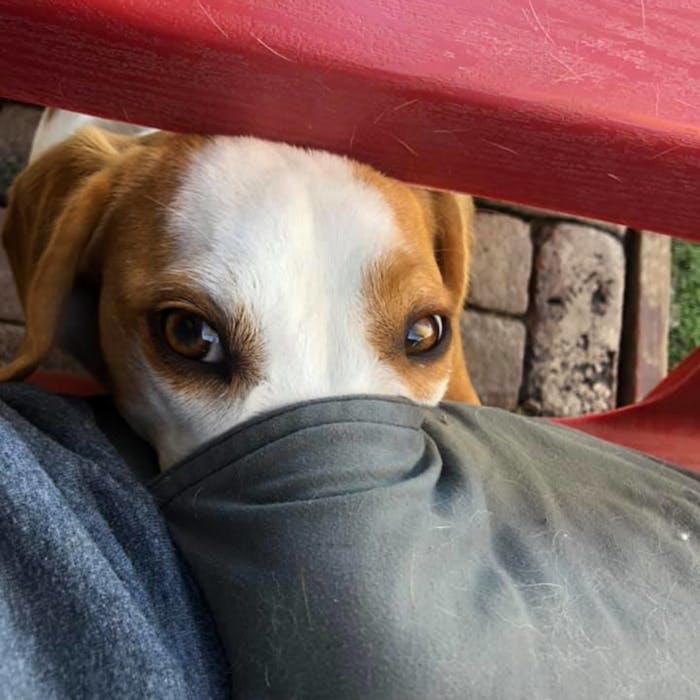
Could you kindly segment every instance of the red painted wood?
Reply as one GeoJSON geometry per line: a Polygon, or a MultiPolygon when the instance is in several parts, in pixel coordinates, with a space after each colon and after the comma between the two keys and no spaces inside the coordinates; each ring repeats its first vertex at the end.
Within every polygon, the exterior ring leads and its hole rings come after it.
{"type": "Polygon", "coordinates": [[[89,378],[56,371],[51,371],[37,370],[24,380],[27,383],[41,388],[49,392],[71,396],[88,397],[102,395],[107,393],[105,389],[95,381],[89,378]]]}
{"type": "Polygon", "coordinates": [[[605,219],[688,237],[700,238],[700,5],[689,0],[386,0],[0,0],[0,95],[173,129],[227,133],[248,133],[349,153],[403,179],[605,219]]]}
{"type": "Polygon", "coordinates": [[[700,473],[700,365],[700,348],[697,348],[639,403],[609,412],[601,414],[553,420],[558,423],[583,431],[595,436],[648,454],[700,473]]]}

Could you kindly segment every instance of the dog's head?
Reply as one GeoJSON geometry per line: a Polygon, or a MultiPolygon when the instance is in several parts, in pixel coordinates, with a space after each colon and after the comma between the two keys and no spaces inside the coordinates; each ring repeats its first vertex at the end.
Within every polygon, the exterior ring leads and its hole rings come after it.
{"type": "Polygon", "coordinates": [[[472,204],[468,197],[420,190],[382,176],[370,168],[337,156],[249,138],[187,136],[160,132],[143,137],[120,136],[89,128],[50,149],[18,176],[12,190],[2,233],[26,315],[26,336],[15,360],[0,371],[0,379],[20,378],[33,370],[57,337],[109,387],[123,416],[157,449],[162,466],[168,466],[208,440],[255,413],[305,399],[359,393],[398,395],[431,405],[444,398],[478,402],[465,369],[459,333],[459,316],[466,291],[472,204]]]}

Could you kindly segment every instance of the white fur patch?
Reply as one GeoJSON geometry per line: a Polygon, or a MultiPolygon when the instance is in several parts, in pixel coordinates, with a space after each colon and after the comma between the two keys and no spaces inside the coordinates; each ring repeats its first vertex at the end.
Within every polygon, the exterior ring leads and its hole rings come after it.
{"type": "Polygon", "coordinates": [[[248,138],[218,137],[197,153],[173,204],[170,225],[178,248],[177,272],[197,281],[223,310],[242,305],[254,320],[263,343],[263,380],[245,396],[205,407],[158,381],[149,387],[171,395],[153,399],[153,409],[171,414],[159,416],[161,426],[170,425],[169,435],[153,435],[165,463],[185,454],[199,444],[256,413],[307,399],[358,393],[408,395],[394,369],[380,362],[368,339],[368,320],[361,291],[367,268],[401,242],[392,211],[381,195],[357,177],[349,160],[336,156],[248,138]]]}

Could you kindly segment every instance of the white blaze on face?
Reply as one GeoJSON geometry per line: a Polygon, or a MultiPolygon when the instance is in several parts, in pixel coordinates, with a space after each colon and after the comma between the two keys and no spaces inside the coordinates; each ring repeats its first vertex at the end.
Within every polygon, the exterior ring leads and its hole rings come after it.
{"type": "Polygon", "coordinates": [[[173,205],[170,226],[178,245],[177,269],[200,284],[225,313],[227,308],[244,307],[256,325],[263,347],[262,380],[247,395],[231,401],[231,406],[207,407],[206,412],[219,425],[210,427],[217,433],[257,412],[302,400],[338,395],[364,393],[406,395],[406,391],[395,371],[380,362],[368,339],[369,316],[361,292],[367,268],[401,243],[392,211],[380,194],[355,176],[352,163],[340,157],[247,138],[216,138],[196,154],[173,205]]]}

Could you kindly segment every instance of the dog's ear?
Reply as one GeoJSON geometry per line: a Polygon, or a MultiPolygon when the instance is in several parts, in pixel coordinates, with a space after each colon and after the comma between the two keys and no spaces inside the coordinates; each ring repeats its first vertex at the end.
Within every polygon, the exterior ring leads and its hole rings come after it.
{"type": "Polygon", "coordinates": [[[25,315],[25,336],[15,357],[10,364],[0,369],[0,381],[23,378],[34,370],[48,352],[53,342],[63,305],[71,292],[81,260],[108,204],[114,177],[110,166],[123,150],[133,142],[133,137],[117,136],[95,129],[86,129],[50,149],[31,164],[17,177],[10,191],[7,212],[3,223],[2,236],[25,315]]]}
{"type": "Polygon", "coordinates": [[[452,305],[455,312],[453,362],[452,374],[445,396],[447,400],[463,401],[473,404],[480,404],[478,396],[471,382],[465,362],[460,332],[460,315],[467,297],[473,240],[474,204],[470,196],[448,192],[424,190],[422,196],[430,212],[434,254],[445,286],[452,296],[452,305]]]}
{"type": "Polygon", "coordinates": [[[474,204],[470,196],[441,191],[426,191],[430,201],[432,215],[433,245],[435,257],[443,279],[443,283],[453,296],[455,304],[463,307],[467,295],[473,238],[474,204]]]}

